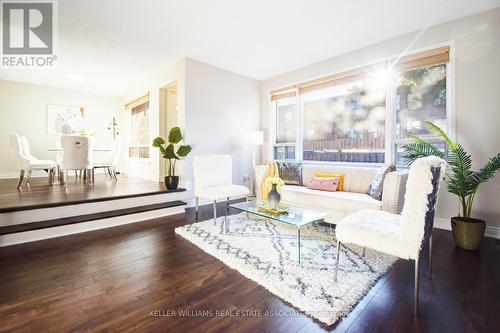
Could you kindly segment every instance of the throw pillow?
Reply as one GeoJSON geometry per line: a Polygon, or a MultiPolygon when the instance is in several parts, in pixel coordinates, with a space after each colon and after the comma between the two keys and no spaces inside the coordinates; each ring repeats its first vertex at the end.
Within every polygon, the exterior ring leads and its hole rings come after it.
{"type": "Polygon", "coordinates": [[[369,188],[367,193],[372,197],[377,200],[382,200],[383,188],[384,181],[386,176],[389,172],[396,171],[396,169],[395,165],[391,165],[389,166],[385,166],[378,169],[376,174],[369,188]]]}
{"type": "Polygon", "coordinates": [[[307,185],[307,188],[315,190],[329,191],[333,192],[337,190],[340,181],[340,177],[329,178],[323,177],[317,178],[319,177],[314,177],[312,181],[307,185]]]}
{"type": "Polygon", "coordinates": [[[279,177],[283,180],[286,185],[303,185],[302,174],[302,163],[282,162],[278,162],[279,172],[279,177]]]}
{"type": "Polygon", "coordinates": [[[343,191],[343,188],[344,174],[336,173],[326,173],[318,172],[316,173],[315,173],[314,177],[321,178],[340,178],[340,180],[338,186],[337,191],[343,191]]]}

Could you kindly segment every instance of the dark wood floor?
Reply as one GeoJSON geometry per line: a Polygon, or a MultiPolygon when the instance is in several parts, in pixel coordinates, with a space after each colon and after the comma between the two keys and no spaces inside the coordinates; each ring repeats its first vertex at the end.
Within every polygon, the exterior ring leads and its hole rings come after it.
{"type": "MultiPolygon", "coordinates": [[[[188,213],[121,227],[9,247],[0,249],[0,331],[39,332],[87,331],[230,332],[321,332],[325,331],[348,332],[500,332],[500,243],[492,239],[486,239],[480,252],[470,252],[456,248],[449,232],[440,230],[435,231],[434,280],[426,280],[426,261],[422,263],[421,307],[418,319],[412,317],[413,285],[413,263],[400,260],[387,275],[383,277],[349,315],[336,325],[328,327],[306,316],[246,317],[197,316],[191,317],[170,317],[168,311],[248,310],[293,311],[293,307],[204,252],[189,242],[174,234],[174,227],[193,222],[194,216],[191,209],[188,213]]],[[[200,218],[210,218],[211,212],[208,207],[203,207],[200,218]]]]}
{"type": "Polygon", "coordinates": [[[110,198],[123,197],[131,197],[146,194],[155,194],[167,191],[163,183],[143,179],[122,174],[118,175],[118,181],[107,179],[101,174],[97,174],[93,185],[84,182],[82,178],[70,177],[65,186],[57,182],[53,185],[49,185],[46,178],[33,178],[29,186],[23,184],[20,190],[17,190],[17,179],[0,179],[0,212],[48,207],[66,204],[98,201],[110,198]]]}

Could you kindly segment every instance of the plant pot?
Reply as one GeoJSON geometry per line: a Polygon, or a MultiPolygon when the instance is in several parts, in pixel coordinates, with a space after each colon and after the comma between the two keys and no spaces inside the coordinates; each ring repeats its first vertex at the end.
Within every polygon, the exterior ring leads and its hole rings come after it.
{"type": "Polygon", "coordinates": [[[458,217],[452,217],[451,220],[452,228],[452,232],[456,245],[461,248],[469,250],[478,250],[480,247],[484,236],[486,224],[485,221],[479,219],[458,217]]]}
{"type": "Polygon", "coordinates": [[[165,176],[164,179],[166,187],[169,190],[173,190],[177,189],[179,182],[179,176],[165,176]]]}

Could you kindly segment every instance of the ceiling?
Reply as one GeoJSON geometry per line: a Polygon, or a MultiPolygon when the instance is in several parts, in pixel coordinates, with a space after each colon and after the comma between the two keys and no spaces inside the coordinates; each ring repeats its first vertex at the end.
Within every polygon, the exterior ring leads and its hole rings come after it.
{"type": "Polygon", "coordinates": [[[381,1],[365,0],[350,1],[340,0],[216,0],[210,1],[198,0],[73,0],[59,2],[58,67],[48,70],[0,70],[0,78],[48,85],[121,96],[148,83],[148,78],[152,77],[185,56],[260,80],[272,77],[340,54],[432,25],[469,15],[500,6],[500,0],[385,0],[381,1]]]}

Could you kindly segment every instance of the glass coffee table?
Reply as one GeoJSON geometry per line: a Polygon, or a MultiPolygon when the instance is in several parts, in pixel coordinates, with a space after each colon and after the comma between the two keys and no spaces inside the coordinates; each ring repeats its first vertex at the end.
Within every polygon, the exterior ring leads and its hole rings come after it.
{"type": "Polygon", "coordinates": [[[227,207],[224,222],[224,228],[226,233],[228,231],[229,221],[227,217],[229,209],[234,209],[274,221],[290,225],[297,229],[297,238],[298,244],[297,248],[298,262],[300,265],[301,257],[300,251],[301,243],[301,235],[300,231],[301,227],[317,222],[321,222],[328,214],[325,212],[313,209],[305,208],[294,206],[288,206],[288,211],[283,214],[275,214],[266,212],[259,209],[262,204],[257,201],[250,201],[246,202],[227,205],[227,207]]]}

